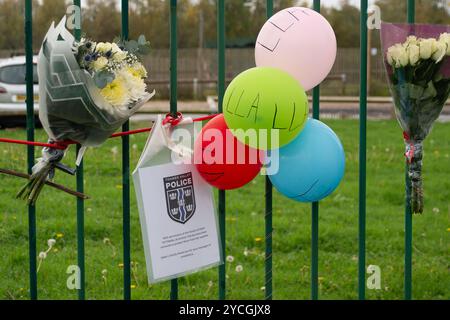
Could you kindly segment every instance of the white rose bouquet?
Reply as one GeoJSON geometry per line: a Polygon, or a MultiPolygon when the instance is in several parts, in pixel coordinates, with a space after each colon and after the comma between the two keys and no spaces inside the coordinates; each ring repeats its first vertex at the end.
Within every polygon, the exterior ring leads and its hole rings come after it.
{"type": "Polygon", "coordinates": [[[385,64],[392,94],[397,118],[402,128],[406,147],[406,155],[408,166],[408,171],[411,182],[412,193],[411,198],[411,205],[413,213],[423,213],[422,169],[423,141],[429,133],[434,122],[439,116],[450,93],[450,26],[407,24],[393,24],[383,23],[381,30],[382,44],[384,48],[385,64]]]}
{"type": "MultiPolygon", "coordinates": [[[[38,65],[39,89],[39,117],[49,137],[49,142],[63,145],[68,142],[75,142],[83,145],[76,163],[80,162],[86,147],[100,145],[154,95],[147,92],[146,85],[147,72],[139,57],[149,52],[149,44],[142,35],[138,41],[125,41],[118,39],[111,43],[96,42],[85,39],[77,42],[65,26],[67,18],[63,18],[56,27],[52,24],[46,35],[39,54],[38,65]]],[[[74,172],[60,163],[66,151],[54,148],[44,148],[42,156],[33,168],[33,172],[28,183],[24,186],[17,196],[34,204],[45,182],[53,177],[55,168],[74,174],[74,172]]]]}

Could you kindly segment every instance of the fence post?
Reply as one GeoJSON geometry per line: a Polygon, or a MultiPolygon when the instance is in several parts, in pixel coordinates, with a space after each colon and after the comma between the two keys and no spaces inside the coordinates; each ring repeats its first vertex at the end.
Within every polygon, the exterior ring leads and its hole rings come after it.
{"type": "MultiPolygon", "coordinates": [[[[272,300],[273,290],[272,262],[272,255],[273,223],[273,187],[271,182],[268,176],[266,174],[265,181],[265,300],[272,300]]],[[[274,11],[273,0],[266,0],[266,16],[268,20],[272,16],[274,11]]]]}
{"type": "MultiPolygon", "coordinates": [[[[78,290],[78,300],[85,300],[85,248],[84,221],[84,199],[78,197],[76,202],[77,210],[77,263],[80,270],[80,287],[78,290]]],[[[84,191],[84,168],[83,161],[77,166],[76,175],[76,188],[78,192],[83,193],[84,191]]],[[[78,42],[81,38],[81,25],[79,28],[75,27],[74,32],[74,37],[78,42]]],[[[73,4],[81,9],[81,0],[73,0],[73,4]]],[[[77,157],[81,149],[81,145],[77,144],[76,147],[76,155],[77,157]]]]}
{"type": "MultiPolygon", "coordinates": [[[[125,134],[122,138],[122,188],[123,222],[123,262],[124,268],[123,272],[124,300],[131,300],[131,247],[130,234],[131,230],[130,219],[130,167],[129,144],[129,136],[125,134]]],[[[129,0],[121,0],[121,14],[122,36],[123,40],[128,40],[129,36],[129,23],[128,19],[129,9],[129,0]]],[[[129,131],[129,120],[122,127],[122,131],[129,131]]]]}
{"type": "MultiPolygon", "coordinates": [[[[405,168],[405,194],[406,192],[405,201],[405,254],[404,261],[405,265],[404,270],[404,300],[412,300],[412,221],[411,198],[411,183],[408,172],[408,167],[406,163],[405,168]]],[[[415,0],[407,0],[407,19],[408,23],[415,23],[415,0]]]]}
{"type": "MultiPolygon", "coordinates": [[[[27,141],[34,141],[34,101],[33,78],[33,45],[32,40],[33,36],[32,31],[32,0],[25,0],[25,37],[26,59],[26,86],[27,134],[27,141]]],[[[37,300],[37,280],[36,257],[36,211],[34,205],[29,205],[28,208],[29,258],[30,296],[31,300],[37,300]]],[[[34,146],[27,146],[27,161],[28,173],[31,174],[34,163],[34,146]]]]}
{"type": "MultiPolygon", "coordinates": [[[[319,223],[319,202],[313,202],[312,206],[311,239],[311,300],[318,300],[318,266],[319,252],[318,245],[319,223]]],[[[320,87],[318,84],[313,90],[313,119],[319,119],[320,113],[320,87]]],[[[320,0],[314,0],[313,7],[315,11],[320,12],[320,0]]]]}
{"type": "MultiPolygon", "coordinates": [[[[218,112],[222,114],[223,108],[223,98],[225,91],[225,17],[225,0],[217,0],[217,34],[218,68],[218,112]]],[[[218,269],[219,287],[219,299],[223,301],[226,297],[226,256],[226,233],[225,205],[226,199],[226,195],[224,190],[219,190],[218,208],[222,256],[224,260],[224,264],[220,265],[218,269]]]]}
{"type": "Polygon", "coordinates": [[[365,299],[366,272],[365,268],[366,258],[366,242],[365,244],[366,236],[366,143],[367,121],[367,50],[368,46],[367,33],[367,18],[368,0],[360,0],[360,7],[360,78],[360,121],[359,154],[359,244],[358,267],[358,296],[361,301],[365,299]]]}
{"type": "MultiPolygon", "coordinates": [[[[170,112],[174,117],[177,112],[177,0],[171,0],[170,3],[170,112]]],[[[170,296],[171,300],[178,300],[178,282],[176,278],[171,281],[171,287],[170,296]]]]}

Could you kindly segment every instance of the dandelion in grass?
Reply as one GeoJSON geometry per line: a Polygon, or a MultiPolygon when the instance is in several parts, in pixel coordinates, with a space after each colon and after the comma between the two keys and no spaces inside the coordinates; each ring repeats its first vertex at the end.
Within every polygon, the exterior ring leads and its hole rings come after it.
{"type": "Polygon", "coordinates": [[[234,262],[234,257],[230,255],[226,257],[226,261],[230,263],[234,262]]]}
{"type": "Polygon", "coordinates": [[[113,258],[117,255],[117,251],[116,248],[112,242],[109,238],[104,238],[103,241],[104,244],[108,246],[112,249],[112,258],[113,258]]]}
{"type": "Polygon", "coordinates": [[[107,277],[108,273],[107,269],[103,269],[101,272],[102,276],[102,280],[105,286],[107,285],[107,277]]]}
{"type": "Polygon", "coordinates": [[[136,284],[136,286],[139,286],[138,275],[138,267],[139,263],[137,262],[131,261],[131,270],[132,276],[136,284]]]}
{"type": "Polygon", "coordinates": [[[243,270],[243,266],[241,265],[237,265],[235,269],[235,270],[237,273],[241,273],[243,270]]]}
{"type": "MultiPolygon", "coordinates": [[[[37,271],[38,273],[40,269],[43,262],[48,256],[49,253],[53,248],[56,244],[56,240],[51,238],[47,240],[47,244],[48,248],[44,251],[41,251],[38,256],[38,264],[37,271]]],[[[53,251],[55,252],[54,249],[53,251]]]]}

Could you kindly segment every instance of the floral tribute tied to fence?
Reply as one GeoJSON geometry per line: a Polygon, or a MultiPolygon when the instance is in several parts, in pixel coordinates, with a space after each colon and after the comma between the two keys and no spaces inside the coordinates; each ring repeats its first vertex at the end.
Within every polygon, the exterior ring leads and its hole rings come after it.
{"type": "Polygon", "coordinates": [[[385,51],[385,63],[389,82],[394,101],[396,115],[402,129],[406,146],[405,155],[407,159],[409,177],[411,181],[412,193],[411,205],[413,213],[423,213],[422,165],[423,151],[423,142],[429,133],[434,122],[439,116],[450,93],[450,26],[411,24],[393,24],[383,23],[381,30],[382,43],[385,51]]]}

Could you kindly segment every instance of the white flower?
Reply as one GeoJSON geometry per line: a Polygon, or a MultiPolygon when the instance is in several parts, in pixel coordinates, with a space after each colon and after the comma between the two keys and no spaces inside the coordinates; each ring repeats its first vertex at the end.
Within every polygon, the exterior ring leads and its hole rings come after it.
{"type": "Polygon", "coordinates": [[[45,252],[40,252],[38,257],[40,257],[38,258],[42,260],[46,259],[47,255],[47,253],[45,252]]]}
{"type": "Polygon", "coordinates": [[[213,281],[209,281],[208,283],[208,287],[212,287],[213,285],[213,281]]]}
{"type": "Polygon", "coordinates": [[[111,43],[99,42],[96,47],[96,51],[97,51],[101,53],[105,53],[111,50],[112,50],[112,45],[111,43]]]}
{"type": "Polygon", "coordinates": [[[128,90],[129,97],[133,100],[136,101],[140,100],[144,95],[146,92],[146,85],[144,80],[140,77],[134,75],[130,68],[126,67],[128,68],[123,68],[117,72],[118,76],[125,80],[124,81],[124,82],[128,90]]]}
{"type": "Polygon", "coordinates": [[[248,256],[249,254],[249,252],[247,248],[245,248],[243,254],[245,255],[243,256],[248,256]]]}
{"type": "Polygon", "coordinates": [[[450,56],[450,33],[442,33],[439,38],[439,42],[442,42],[446,44],[446,55],[450,56]]]}
{"type": "Polygon", "coordinates": [[[431,58],[432,54],[435,52],[436,48],[436,39],[432,38],[428,39],[421,39],[419,42],[420,54],[420,58],[425,60],[431,58]]]}
{"type": "Polygon", "coordinates": [[[432,209],[433,213],[439,213],[440,211],[440,209],[436,207],[432,209]]]}
{"type": "Polygon", "coordinates": [[[420,53],[419,46],[418,46],[415,44],[410,44],[407,49],[408,54],[409,58],[409,63],[413,66],[415,66],[419,60],[420,58],[420,53]]]}
{"type": "Polygon", "coordinates": [[[232,262],[234,261],[234,257],[230,255],[226,257],[226,261],[231,263],[232,262]]]}
{"type": "Polygon", "coordinates": [[[241,265],[237,265],[235,269],[237,273],[239,273],[243,271],[243,266],[241,265]]]}
{"type": "Polygon", "coordinates": [[[403,46],[407,47],[411,45],[416,45],[418,41],[416,36],[408,36],[406,40],[403,44],[403,46]]]}
{"type": "Polygon", "coordinates": [[[407,51],[405,47],[404,48],[401,44],[397,44],[393,46],[392,46],[388,49],[387,56],[387,60],[390,65],[396,67],[396,68],[405,67],[409,62],[409,56],[407,51]]]}
{"type": "Polygon", "coordinates": [[[49,239],[47,243],[50,248],[54,246],[56,244],[56,240],[54,239],[49,239]]]}
{"type": "Polygon", "coordinates": [[[107,269],[103,269],[101,272],[103,276],[106,276],[108,272],[107,269]]]}
{"type": "Polygon", "coordinates": [[[127,56],[127,53],[123,51],[118,51],[112,54],[114,55],[112,56],[114,61],[119,62],[123,61],[127,56]]]}
{"type": "Polygon", "coordinates": [[[436,44],[436,51],[433,53],[432,58],[434,60],[438,63],[445,57],[447,49],[447,47],[446,43],[439,41],[437,41],[436,44]]]}
{"type": "Polygon", "coordinates": [[[96,60],[92,62],[92,68],[96,71],[98,71],[104,68],[108,65],[108,60],[107,58],[102,56],[102,57],[97,58],[96,60]]]}
{"type": "Polygon", "coordinates": [[[122,52],[122,51],[116,43],[112,43],[111,48],[112,53],[121,52],[122,52]]]}

